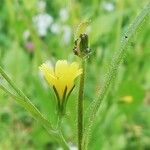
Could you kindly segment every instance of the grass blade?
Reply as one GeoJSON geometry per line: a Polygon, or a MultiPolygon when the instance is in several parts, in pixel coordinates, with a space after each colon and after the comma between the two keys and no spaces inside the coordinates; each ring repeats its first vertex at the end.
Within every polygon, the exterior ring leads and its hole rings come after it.
{"type": "Polygon", "coordinates": [[[25,95],[15,84],[8,76],[0,66],[0,73],[6,80],[16,92],[19,96],[17,96],[13,94],[2,85],[0,83],[0,88],[13,98],[24,108],[30,113],[32,117],[40,123],[47,131],[51,137],[53,139],[62,145],[62,147],[66,150],[68,150],[69,149],[67,144],[64,138],[63,137],[61,132],[53,129],[51,124],[40,112],[35,106],[25,95]]]}
{"type": "Polygon", "coordinates": [[[116,74],[120,64],[123,59],[127,49],[128,44],[130,43],[131,39],[134,35],[141,24],[148,15],[150,11],[150,4],[149,2],[133,22],[128,29],[124,34],[122,37],[120,49],[117,51],[115,56],[112,61],[111,65],[106,76],[103,86],[101,90],[98,98],[94,100],[93,101],[88,110],[87,115],[87,121],[86,126],[84,130],[84,139],[83,141],[84,149],[87,149],[88,144],[89,140],[89,137],[92,126],[96,117],[96,115],[100,107],[101,103],[109,89],[111,83],[116,74]]]}

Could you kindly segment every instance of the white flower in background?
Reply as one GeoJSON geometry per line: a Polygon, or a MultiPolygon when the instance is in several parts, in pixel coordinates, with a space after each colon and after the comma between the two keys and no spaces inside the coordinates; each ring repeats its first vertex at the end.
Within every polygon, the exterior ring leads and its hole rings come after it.
{"type": "Polygon", "coordinates": [[[23,34],[23,38],[25,41],[28,40],[29,36],[30,38],[30,31],[28,29],[24,31],[23,34]]]}
{"type": "MultiPolygon", "coordinates": [[[[72,144],[70,142],[69,146],[69,150],[78,150],[78,148],[72,144]]],[[[63,148],[59,148],[56,150],[63,150],[63,148]]]]}
{"type": "Polygon", "coordinates": [[[51,32],[55,34],[59,34],[61,31],[61,26],[57,23],[53,23],[50,28],[51,32]]]}
{"type": "Polygon", "coordinates": [[[79,149],[75,146],[71,145],[70,148],[70,150],[77,150],[79,149]]]}
{"type": "Polygon", "coordinates": [[[53,23],[50,28],[51,32],[54,34],[62,34],[63,38],[62,36],[62,43],[64,43],[66,45],[70,42],[71,38],[72,30],[71,32],[71,27],[68,25],[62,25],[57,23],[53,23]]]}
{"type": "Polygon", "coordinates": [[[42,13],[40,14],[39,14],[33,18],[33,21],[38,32],[39,36],[44,37],[46,36],[48,29],[51,25],[53,21],[52,15],[51,17],[50,15],[46,13],[42,13]]]}
{"type": "Polygon", "coordinates": [[[69,16],[69,13],[67,9],[66,8],[62,8],[61,10],[60,8],[59,17],[60,15],[60,20],[64,22],[68,20],[69,16]]]}
{"type": "Polygon", "coordinates": [[[113,11],[115,7],[113,3],[109,2],[103,2],[102,4],[102,8],[106,11],[110,12],[113,11]]]}
{"type": "Polygon", "coordinates": [[[70,26],[66,25],[64,25],[63,28],[63,43],[66,45],[70,42],[71,38],[71,33],[72,35],[71,30],[70,26]]]}
{"type": "Polygon", "coordinates": [[[43,0],[39,0],[37,4],[37,7],[39,12],[43,12],[45,10],[46,6],[46,2],[43,0]]]}

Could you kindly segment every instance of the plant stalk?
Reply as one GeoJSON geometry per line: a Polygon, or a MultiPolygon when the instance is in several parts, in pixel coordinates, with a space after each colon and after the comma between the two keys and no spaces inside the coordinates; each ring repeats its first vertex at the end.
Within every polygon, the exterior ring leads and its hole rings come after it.
{"type": "Polygon", "coordinates": [[[84,88],[85,72],[85,61],[83,57],[82,59],[82,65],[83,71],[80,78],[80,85],[79,89],[78,102],[78,150],[82,150],[82,146],[83,132],[83,121],[84,123],[83,116],[83,112],[84,106],[83,102],[84,98],[84,88]]]}

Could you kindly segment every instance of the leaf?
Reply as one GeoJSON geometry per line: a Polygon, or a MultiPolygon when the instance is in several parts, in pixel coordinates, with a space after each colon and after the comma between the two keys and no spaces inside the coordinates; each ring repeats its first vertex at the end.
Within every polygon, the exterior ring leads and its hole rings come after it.
{"type": "Polygon", "coordinates": [[[107,75],[106,73],[106,78],[105,80],[99,96],[98,98],[93,101],[89,108],[87,115],[88,120],[86,124],[86,126],[84,130],[84,141],[83,146],[84,144],[85,149],[87,149],[88,142],[89,140],[89,136],[91,129],[92,126],[96,117],[96,115],[100,107],[102,101],[107,93],[112,82],[116,75],[121,62],[122,61],[127,50],[127,47],[130,42],[132,39],[132,38],[140,26],[141,24],[148,15],[150,10],[150,3],[148,3],[145,7],[133,22],[125,33],[123,34],[120,48],[116,53],[116,54],[112,61],[111,66],[110,65],[107,75]]]}

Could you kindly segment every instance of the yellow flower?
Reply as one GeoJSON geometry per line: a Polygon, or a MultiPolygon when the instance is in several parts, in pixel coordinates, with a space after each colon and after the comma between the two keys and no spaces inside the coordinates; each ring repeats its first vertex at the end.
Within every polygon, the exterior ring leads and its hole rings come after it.
{"type": "Polygon", "coordinates": [[[125,96],[124,95],[121,99],[122,102],[128,103],[132,103],[133,101],[133,97],[129,95],[125,96]]]}
{"type": "Polygon", "coordinates": [[[44,75],[45,78],[51,87],[52,86],[56,91],[54,92],[58,92],[55,94],[58,94],[60,100],[61,99],[62,101],[64,94],[67,95],[68,95],[70,91],[71,91],[74,86],[74,82],[75,78],[81,74],[83,69],[79,68],[79,64],[76,62],[74,62],[70,64],[65,60],[58,60],[55,66],[55,68],[51,67],[50,67],[46,64],[45,63],[40,66],[40,69],[44,75]]]}

